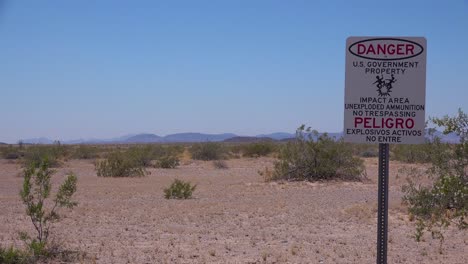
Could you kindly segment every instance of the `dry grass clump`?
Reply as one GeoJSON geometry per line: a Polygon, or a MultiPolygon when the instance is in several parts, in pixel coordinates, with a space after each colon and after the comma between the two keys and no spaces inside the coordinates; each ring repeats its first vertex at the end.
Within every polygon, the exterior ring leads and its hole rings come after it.
{"type": "Polygon", "coordinates": [[[360,221],[365,221],[369,222],[376,217],[377,209],[377,204],[373,203],[374,204],[364,203],[359,203],[350,206],[344,209],[345,214],[352,217],[357,219],[360,221]]]}
{"type": "Polygon", "coordinates": [[[228,167],[227,163],[223,160],[217,160],[213,161],[213,166],[217,169],[228,169],[228,167]]]}

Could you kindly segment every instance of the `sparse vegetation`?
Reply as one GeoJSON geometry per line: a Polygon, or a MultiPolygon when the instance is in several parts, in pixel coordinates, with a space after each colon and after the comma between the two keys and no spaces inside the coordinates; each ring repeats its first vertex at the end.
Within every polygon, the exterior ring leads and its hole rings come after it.
{"type": "Polygon", "coordinates": [[[228,167],[227,163],[223,160],[217,160],[213,161],[213,166],[217,169],[228,169],[228,167]]]}
{"type": "Polygon", "coordinates": [[[48,198],[50,197],[52,188],[51,177],[55,172],[49,168],[49,164],[47,159],[43,159],[37,164],[30,164],[24,171],[24,180],[20,195],[23,202],[26,206],[26,213],[30,218],[38,235],[34,238],[30,238],[26,233],[21,233],[21,239],[25,241],[30,251],[34,257],[43,256],[48,256],[48,251],[47,244],[50,233],[51,224],[59,220],[60,216],[58,212],[58,208],[72,208],[78,204],[70,199],[76,191],[77,178],[73,173],[69,173],[63,184],[59,188],[52,203],[47,205],[48,198]]]}
{"type": "Polygon", "coordinates": [[[378,144],[354,144],[348,143],[351,147],[353,151],[353,155],[367,158],[372,157],[378,157],[378,144]]]}
{"type": "Polygon", "coordinates": [[[424,144],[412,145],[408,145],[400,144],[392,145],[391,150],[391,157],[392,159],[408,163],[427,163],[431,161],[432,153],[433,150],[432,146],[434,146],[429,142],[424,144]]]}
{"type": "Polygon", "coordinates": [[[352,149],[349,144],[345,144],[342,140],[336,141],[325,134],[319,136],[317,131],[313,131],[303,125],[296,131],[296,141],[288,142],[281,150],[279,156],[279,160],[275,163],[274,168],[268,180],[306,180],[311,181],[337,179],[358,180],[363,176],[364,167],[361,159],[352,155],[352,149]]]}
{"type": "Polygon", "coordinates": [[[436,125],[445,128],[444,133],[446,134],[454,132],[460,136],[460,144],[456,144],[451,148],[447,148],[447,144],[441,143],[437,137],[431,145],[432,149],[431,166],[427,172],[434,180],[430,186],[424,186],[409,180],[408,185],[404,186],[403,190],[405,194],[404,200],[413,219],[415,219],[417,224],[415,237],[418,242],[420,240],[425,231],[429,231],[433,238],[439,239],[441,247],[444,240],[443,231],[453,223],[461,229],[466,229],[468,226],[467,218],[468,208],[468,116],[460,109],[457,116],[453,117],[446,116],[442,118],[432,118],[431,121],[436,125]]]}
{"type": "Polygon", "coordinates": [[[227,156],[227,152],[225,148],[219,143],[211,142],[208,142],[204,143],[194,144],[190,149],[191,154],[193,159],[200,160],[216,160],[225,159],[227,156]]]}
{"type": "Polygon", "coordinates": [[[6,248],[4,248],[0,246],[0,263],[5,264],[22,264],[31,263],[29,254],[28,253],[18,249],[12,247],[6,248]]]}
{"type": "Polygon", "coordinates": [[[357,203],[345,208],[344,212],[346,213],[346,217],[352,217],[357,219],[362,222],[368,222],[373,221],[371,220],[375,218],[375,214],[377,213],[377,205],[375,202],[374,204],[368,203],[357,203]]]}
{"type": "Polygon", "coordinates": [[[169,146],[153,145],[148,145],[144,146],[138,146],[128,149],[127,154],[134,159],[143,167],[151,167],[153,163],[151,162],[155,161],[154,166],[158,168],[176,168],[179,164],[179,160],[178,155],[182,153],[184,149],[182,146],[173,145],[169,146]]]}
{"type": "Polygon", "coordinates": [[[42,159],[47,159],[50,167],[59,167],[61,163],[61,159],[66,158],[69,150],[67,146],[64,146],[57,141],[52,145],[39,145],[29,146],[24,149],[23,166],[27,167],[31,164],[40,164],[42,159]]]}
{"type": "Polygon", "coordinates": [[[14,147],[11,145],[6,146],[8,147],[1,147],[0,150],[1,157],[5,159],[13,160],[21,158],[24,154],[23,153],[19,147],[14,147]]]}
{"type": "Polygon", "coordinates": [[[97,176],[106,177],[122,177],[145,176],[146,172],[142,162],[139,159],[132,156],[132,152],[114,151],[116,152],[109,153],[107,158],[103,160],[98,160],[95,164],[95,168],[97,172],[97,176]]]}
{"type": "Polygon", "coordinates": [[[94,159],[98,157],[99,155],[99,150],[97,147],[93,146],[83,145],[78,145],[80,146],[76,147],[72,155],[72,158],[79,159],[94,159]]]}
{"type": "Polygon", "coordinates": [[[154,156],[154,151],[152,147],[148,145],[149,146],[139,147],[140,146],[130,148],[123,154],[127,156],[127,159],[132,160],[136,163],[141,167],[150,167],[154,156]]]}
{"type": "Polygon", "coordinates": [[[188,199],[192,197],[192,192],[196,189],[196,185],[193,185],[189,182],[185,182],[181,180],[177,179],[175,179],[171,185],[168,188],[164,189],[165,197],[167,199],[188,199]]]}
{"type": "Polygon", "coordinates": [[[179,159],[175,156],[162,156],[164,157],[160,157],[157,161],[156,159],[155,167],[158,168],[170,169],[175,168],[178,166],[179,166],[179,159]]]}
{"type": "Polygon", "coordinates": [[[255,157],[266,156],[270,154],[276,150],[276,146],[272,143],[266,142],[256,142],[258,143],[243,144],[242,147],[241,151],[243,156],[246,157],[255,157]]]}

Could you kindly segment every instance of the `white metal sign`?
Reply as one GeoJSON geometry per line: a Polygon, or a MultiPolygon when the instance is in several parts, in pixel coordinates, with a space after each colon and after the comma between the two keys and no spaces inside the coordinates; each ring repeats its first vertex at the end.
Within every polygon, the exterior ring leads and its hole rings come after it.
{"type": "Polygon", "coordinates": [[[346,142],[365,143],[418,144],[424,143],[425,129],[425,97],[426,75],[426,39],[422,37],[349,37],[346,42],[346,65],[345,88],[344,121],[344,138],[346,142]]]}

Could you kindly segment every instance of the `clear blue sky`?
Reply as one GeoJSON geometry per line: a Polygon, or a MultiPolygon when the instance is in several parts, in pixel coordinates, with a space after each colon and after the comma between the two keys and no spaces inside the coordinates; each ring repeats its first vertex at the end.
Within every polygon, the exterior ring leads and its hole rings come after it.
{"type": "Polygon", "coordinates": [[[65,140],[79,138],[109,138],[131,133],[147,132],[162,135],[179,132],[234,133],[245,135],[283,131],[292,132],[301,124],[305,123],[321,131],[337,132],[342,130],[343,116],[345,41],[348,36],[425,36],[428,42],[427,87],[426,116],[437,116],[456,113],[458,106],[468,112],[468,0],[440,1],[237,1],[103,1],[62,1],[0,1],[0,142],[16,142],[19,138],[43,137],[65,140]]]}

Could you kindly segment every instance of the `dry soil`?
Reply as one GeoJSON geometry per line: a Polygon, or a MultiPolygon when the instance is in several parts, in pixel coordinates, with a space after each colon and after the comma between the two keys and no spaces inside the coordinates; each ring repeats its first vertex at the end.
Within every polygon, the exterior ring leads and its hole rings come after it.
{"type": "MultiPolygon", "coordinates": [[[[235,159],[227,161],[229,169],[215,169],[211,162],[185,161],[183,165],[175,169],[150,169],[151,174],[140,178],[97,178],[92,161],[74,160],[66,162],[53,177],[55,186],[64,179],[66,173],[71,170],[78,175],[78,190],[74,199],[80,204],[74,209],[61,211],[63,219],[54,225],[52,232],[54,241],[67,249],[86,253],[86,257],[75,262],[80,263],[375,263],[376,241],[377,162],[375,158],[365,159],[368,181],[363,182],[291,183],[265,183],[257,171],[272,166],[273,160],[269,158],[253,159],[235,159]],[[163,191],[176,178],[198,184],[192,200],[166,200],[163,196],[163,191]]],[[[415,223],[410,221],[401,202],[401,187],[405,182],[406,175],[399,170],[404,164],[391,162],[388,263],[434,263],[461,264],[468,263],[468,239],[465,233],[456,229],[447,230],[442,254],[439,250],[439,242],[426,235],[420,243],[414,240],[415,223]]],[[[22,181],[20,165],[0,159],[0,246],[23,246],[18,237],[18,231],[25,231],[34,236],[34,229],[18,196],[22,181]]]]}

